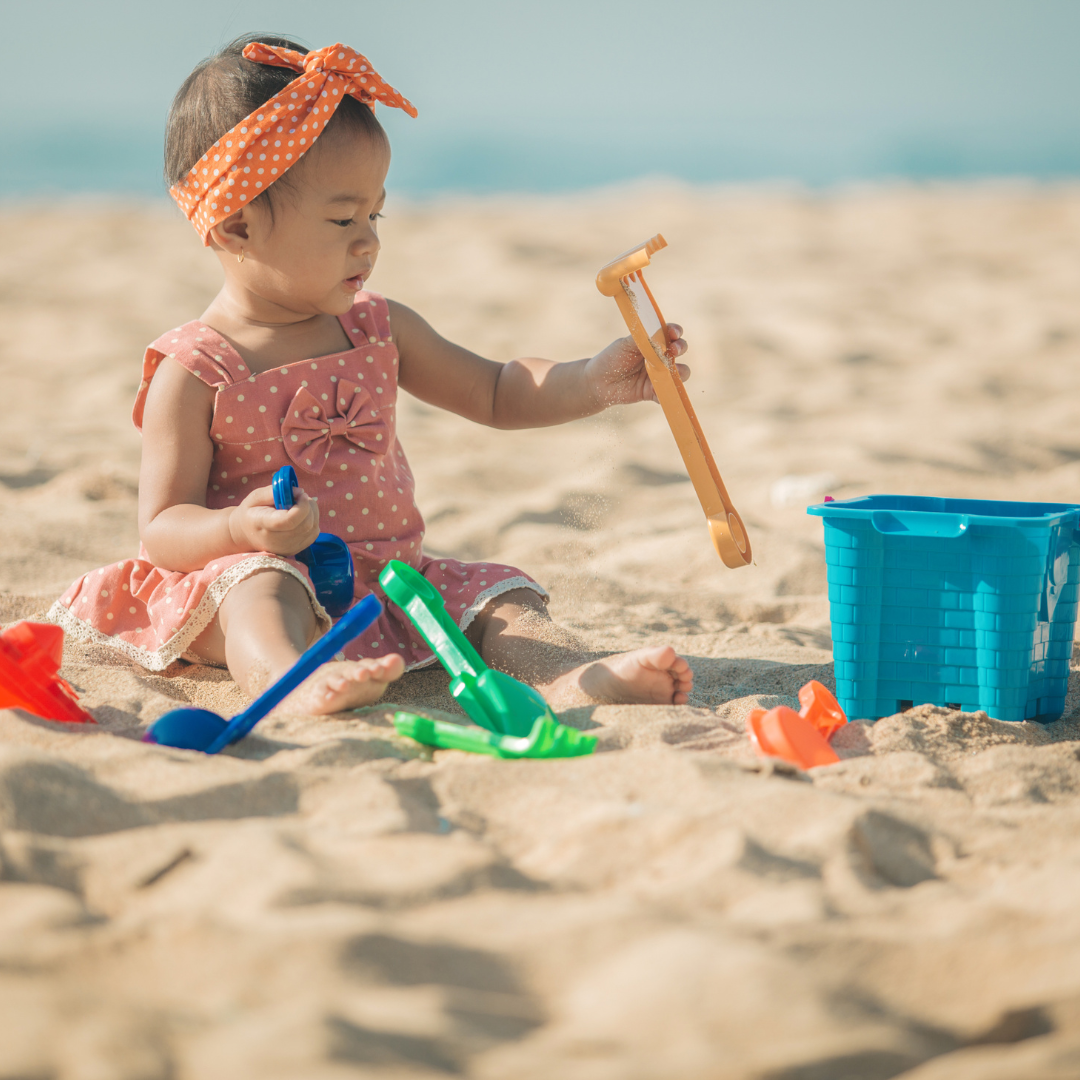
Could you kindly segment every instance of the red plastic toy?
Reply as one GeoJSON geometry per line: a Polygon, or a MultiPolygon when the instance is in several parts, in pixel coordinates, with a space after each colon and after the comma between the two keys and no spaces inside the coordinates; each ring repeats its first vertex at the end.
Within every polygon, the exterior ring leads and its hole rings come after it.
{"type": "Polygon", "coordinates": [[[0,708],[20,708],[47,720],[84,723],[94,723],[93,718],[78,705],[74,690],[57,674],[62,660],[63,631],[59,626],[22,621],[0,633],[0,708]]]}
{"type": "Polygon", "coordinates": [[[785,706],[779,706],[770,710],[752,709],[746,720],[747,734],[762,755],[778,757],[803,769],[835,763],[840,760],[828,741],[837,730],[848,722],[846,716],[833,695],[819,682],[811,681],[801,689],[798,696],[802,707],[799,713],[785,706]]]}
{"type": "Polygon", "coordinates": [[[818,681],[812,680],[800,689],[798,696],[801,707],[799,715],[813,724],[826,740],[830,739],[841,727],[847,724],[847,717],[832,693],[818,681]]]}

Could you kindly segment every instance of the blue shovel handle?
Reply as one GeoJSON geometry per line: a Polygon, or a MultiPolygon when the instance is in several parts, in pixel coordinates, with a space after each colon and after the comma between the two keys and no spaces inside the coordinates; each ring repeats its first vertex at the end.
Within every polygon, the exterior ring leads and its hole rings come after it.
{"type": "Polygon", "coordinates": [[[374,594],[369,594],[352,607],[333,627],[330,631],[306,650],[289,671],[255,700],[248,708],[233,718],[206,752],[215,753],[248,734],[255,725],[317,669],[373,623],[383,611],[383,605],[374,594]]]}
{"type": "MultiPolygon", "coordinates": [[[[295,557],[307,566],[317,598],[331,617],[336,618],[344,614],[352,604],[354,594],[355,572],[351,551],[345,541],[330,533],[320,532],[313,544],[297,553],[295,557]]],[[[293,488],[298,486],[295,470],[290,466],[283,466],[274,473],[271,484],[276,509],[285,510],[294,506],[293,488]]]]}
{"type": "Polygon", "coordinates": [[[290,509],[294,504],[293,488],[299,486],[294,468],[290,466],[283,466],[274,473],[272,480],[272,490],[275,508],[279,510],[290,509]]]}

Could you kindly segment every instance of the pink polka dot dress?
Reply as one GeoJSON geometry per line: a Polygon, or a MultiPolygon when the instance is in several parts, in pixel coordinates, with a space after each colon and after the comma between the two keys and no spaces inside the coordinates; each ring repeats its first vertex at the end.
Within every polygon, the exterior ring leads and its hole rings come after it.
{"type": "MultiPolygon", "coordinates": [[[[147,349],[133,418],[140,430],[147,387],[163,357],[170,357],[216,390],[210,434],[216,447],[205,500],[209,509],[238,505],[253,488],[269,485],[277,468],[293,465],[301,488],[319,501],[321,530],[346,540],[354,558],[356,600],[374,591],[383,599],[377,575],[395,557],[418,569],[439,590],[451,615],[464,630],[491,599],[514,588],[529,588],[546,599],[546,591],[518,569],[495,563],[467,563],[423,554],[424,522],[414,500],[414,479],[396,436],[397,349],[393,342],[386,300],[376,293],[360,292],[352,309],[339,319],[354,348],[252,374],[236,351],[221,335],[200,322],[191,322],[162,336],[147,349]]],[[[314,595],[306,567],[297,560],[261,551],[217,558],[201,570],[183,574],[154,566],[142,547],[138,556],[92,571],[78,579],[53,606],[49,617],[76,639],[108,645],[152,671],[160,671],[184,655],[195,638],[210,625],[228,589],[263,568],[279,569],[303,581],[324,630],[331,620],[314,595]]],[[[344,651],[348,659],[401,653],[409,670],[427,665],[436,659],[397,605],[388,604],[380,620],[344,651]]]]}

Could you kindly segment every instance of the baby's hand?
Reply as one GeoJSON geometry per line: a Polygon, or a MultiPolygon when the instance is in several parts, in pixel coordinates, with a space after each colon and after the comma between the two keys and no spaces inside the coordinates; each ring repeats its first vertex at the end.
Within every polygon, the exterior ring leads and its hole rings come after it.
{"type": "MultiPolygon", "coordinates": [[[[646,400],[657,400],[645,368],[644,358],[630,336],[616,340],[588,361],[586,367],[586,376],[597,400],[603,407],[646,400]]],[[[685,353],[689,345],[681,338],[682,328],[676,324],[668,323],[669,355],[677,357],[685,353]]],[[[683,380],[689,379],[690,368],[678,363],[677,368],[683,380]]]]}
{"type": "Polygon", "coordinates": [[[275,509],[272,486],[253,489],[235,509],[228,522],[234,541],[246,551],[266,551],[281,555],[291,556],[307,547],[317,538],[319,531],[319,518],[318,503],[298,488],[294,488],[295,504],[287,510],[275,509]]]}

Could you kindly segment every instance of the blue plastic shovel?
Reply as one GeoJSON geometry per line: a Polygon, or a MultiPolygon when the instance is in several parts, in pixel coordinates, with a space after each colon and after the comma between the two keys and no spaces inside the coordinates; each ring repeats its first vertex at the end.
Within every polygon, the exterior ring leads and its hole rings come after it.
{"type": "MultiPolygon", "coordinates": [[[[332,618],[339,618],[350,608],[354,594],[354,567],[351,552],[343,540],[331,533],[319,533],[315,541],[307,548],[297,554],[296,558],[307,566],[317,598],[332,618]]],[[[275,507],[280,510],[290,509],[294,505],[293,488],[298,486],[295,470],[290,466],[283,466],[273,475],[272,486],[275,507]]]]}
{"type": "Polygon", "coordinates": [[[247,735],[257,723],[316,670],[372,624],[384,609],[375,594],[369,594],[348,611],[332,629],[308,649],[285,675],[262,694],[245,710],[229,721],[211,711],[194,707],[171,710],[160,717],[149,728],[141,741],[214,754],[247,735]]]}

